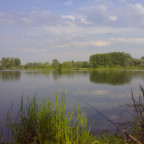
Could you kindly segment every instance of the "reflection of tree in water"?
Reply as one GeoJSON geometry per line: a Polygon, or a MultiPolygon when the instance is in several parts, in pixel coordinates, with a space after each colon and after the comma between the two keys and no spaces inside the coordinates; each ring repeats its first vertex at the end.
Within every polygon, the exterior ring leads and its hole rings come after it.
{"type": "Polygon", "coordinates": [[[96,83],[104,83],[114,85],[123,85],[129,83],[130,83],[131,79],[132,81],[133,76],[134,78],[139,77],[142,79],[144,79],[144,72],[142,71],[91,71],[90,74],[90,81],[96,83]]]}
{"type": "Polygon", "coordinates": [[[0,74],[0,80],[7,81],[12,81],[15,80],[13,81],[20,80],[21,76],[21,71],[1,71],[0,74]]]}
{"type": "Polygon", "coordinates": [[[25,71],[25,74],[28,76],[33,77],[31,76],[36,77],[43,75],[41,76],[49,77],[50,73],[50,71],[41,71],[37,70],[39,71],[35,70],[37,71],[25,71]]]}
{"type": "Polygon", "coordinates": [[[77,76],[86,76],[90,73],[87,71],[59,71],[55,70],[57,71],[52,71],[52,75],[55,80],[56,80],[62,77],[71,78],[72,78],[76,75],[77,76]]]}

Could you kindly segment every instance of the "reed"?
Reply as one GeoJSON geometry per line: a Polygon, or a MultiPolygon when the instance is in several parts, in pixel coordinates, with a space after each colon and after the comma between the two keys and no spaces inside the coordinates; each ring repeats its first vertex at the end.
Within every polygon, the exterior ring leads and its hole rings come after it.
{"type": "Polygon", "coordinates": [[[135,137],[140,141],[143,143],[144,143],[144,89],[141,84],[140,86],[139,84],[139,87],[141,92],[138,97],[139,98],[134,97],[133,93],[131,90],[132,95],[132,99],[134,111],[135,112],[131,115],[133,115],[133,127],[132,132],[135,137]]]}
{"type": "Polygon", "coordinates": [[[9,133],[11,133],[12,137],[8,137],[10,138],[5,141],[5,143],[18,144],[95,144],[99,143],[96,141],[95,137],[90,134],[90,126],[87,130],[87,120],[84,115],[85,114],[81,113],[78,106],[74,106],[74,107],[71,112],[72,113],[66,113],[65,102],[65,98],[64,93],[62,96],[59,102],[58,97],[58,93],[56,93],[56,101],[54,104],[52,100],[45,101],[44,97],[41,104],[38,104],[36,100],[36,95],[31,101],[28,97],[26,103],[24,106],[23,97],[21,99],[21,106],[19,111],[17,115],[13,120],[11,116],[12,114],[12,106],[9,112],[7,114],[7,120],[6,124],[9,130],[9,133]],[[76,116],[75,120],[73,120],[75,114],[76,116]]]}

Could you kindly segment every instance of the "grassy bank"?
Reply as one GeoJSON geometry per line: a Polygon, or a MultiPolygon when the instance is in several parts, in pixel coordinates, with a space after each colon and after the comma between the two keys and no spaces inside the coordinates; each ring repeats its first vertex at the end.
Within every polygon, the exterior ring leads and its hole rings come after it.
{"type": "Polygon", "coordinates": [[[78,67],[74,68],[51,68],[53,67],[45,68],[25,68],[22,66],[18,66],[20,67],[5,68],[1,68],[0,70],[55,70],[64,71],[68,70],[66,71],[79,70],[144,70],[144,67],[137,67],[133,66],[132,68],[132,66],[130,67],[126,66],[128,67],[117,66],[111,67],[105,67],[103,66],[95,68],[90,67],[88,68],[76,68],[78,67]]]}
{"type": "Polygon", "coordinates": [[[11,133],[12,137],[3,137],[2,132],[1,135],[1,140],[5,143],[28,144],[32,143],[35,144],[72,144],[96,144],[97,142],[95,138],[90,133],[90,126],[87,130],[87,120],[84,116],[84,114],[79,112],[79,107],[74,107],[71,113],[66,113],[65,110],[65,100],[64,95],[62,96],[60,101],[58,101],[58,96],[56,93],[56,103],[54,103],[50,100],[46,101],[43,99],[41,105],[37,104],[35,96],[32,100],[27,99],[27,103],[24,107],[23,98],[22,98],[21,102],[21,106],[19,111],[15,119],[12,119],[11,111],[12,109],[8,112],[7,116],[7,120],[6,124],[8,129],[8,133],[7,136],[11,133]],[[75,114],[76,116],[75,120],[73,120],[74,116],[75,114]]]}
{"type": "Polygon", "coordinates": [[[70,113],[66,113],[65,102],[65,97],[66,96],[62,95],[60,100],[58,100],[58,95],[56,92],[56,100],[55,104],[52,100],[47,100],[47,101],[43,99],[41,104],[38,104],[35,97],[31,100],[27,99],[26,104],[24,104],[22,96],[21,102],[21,106],[15,118],[12,117],[12,106],[7,114],[7,120],[5,124],[8,131],[4,135],[3,129],[1,129],[0,136],[0,144],[132,144],[136,143],[137,144],[142,144],[138,141],[144,142],[143,136],[144,132],[144,127],[143,129],[144,121],[143,123],[144,115],[143,117],[144,109],[144,89],[140,85],[141,94],[138,100],[135,99],[132,92],[132,99],[134,111],[133,116],[134,117],[133,122],[134,123],[131,128],[131,131],[129,131],[131,135],[126,135],[128,134],[123,132],[124,136],[120,135],[108,134],[103,134],[97,137],[94,136],[91,132],[91,125],[89,128],[87,125],[87,118],[83,115],[85,114],[79,111],[79,106],[75,106],[70,113]],[[137,142],[132,140],[136,137],[137,142]]]}

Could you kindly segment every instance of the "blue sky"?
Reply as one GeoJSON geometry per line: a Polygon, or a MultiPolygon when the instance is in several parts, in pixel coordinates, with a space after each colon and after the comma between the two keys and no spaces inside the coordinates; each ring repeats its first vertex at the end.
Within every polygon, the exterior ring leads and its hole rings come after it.
{"type": "Polygon", "coordinates": [[[72,60],[78,61],[81,60],[89,60],[89,56],[93,54],[100,53],[104,53],[116,51],[120,51],[130,53],[133,57],[138,58],[144,56],[144,0],[0,0],[0,59],[3,57],[19,57],[24,65],[27,62],[44,62],[48,61],[50,62],[56,57],[60,62],[72,60]]]}

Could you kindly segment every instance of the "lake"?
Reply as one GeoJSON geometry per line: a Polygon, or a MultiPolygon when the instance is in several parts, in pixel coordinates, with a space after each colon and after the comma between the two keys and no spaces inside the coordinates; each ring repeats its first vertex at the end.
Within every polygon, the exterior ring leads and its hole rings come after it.
{"type": "Polygon", "coordinates": [[[43,97],[46,99],[51,98],[55,100],[56,91],[58,91],[59,97],[64,93],[65,93],[66,104],[66,108],[69,112],[75,104],[80,104],[80,110],[84,112],[88,119],[88,123],[95,121],[92,126],[92,130],[112,130],[116,128],[103,117],[86,104],[85,102],[92,106],[101,112],[110,119],[115,122],[119,122],[122,123],[132,118],[126,112],[122,110],[125,109],[125,105],[132,103],[131,98],[131,88],[135,96],[138,96],[140,92],[139,88],[139,84],[144,85],[144,71],[0,71],[0,121],[1,123],[5,121],[7,111],[10,108],[12,101],[14,105],[13,108],[13,115],[15,116],[17,110],[20,105],[21,96],[23,95],[25,101],[28,96],[31,99],[36,95],[38,103],[39,101],[40,103],[43,97]]]}

